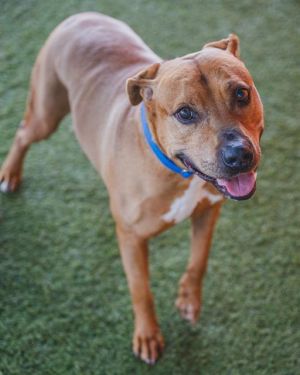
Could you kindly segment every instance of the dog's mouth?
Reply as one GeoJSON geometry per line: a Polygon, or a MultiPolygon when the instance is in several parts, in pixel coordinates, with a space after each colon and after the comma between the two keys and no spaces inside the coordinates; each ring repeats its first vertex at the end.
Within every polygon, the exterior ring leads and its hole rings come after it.
{"type": "Polygon", "coordinates": [[[177,156],[180,161],[184,164],[187,169],[195,174],[199,177],[208,182],[212,183],[218,191],[222,193],[226,197],[235,200],[244,200],[248,199],[254,195],[256,188],[256,172],[252,171],[247,172],[236,175],[227,179],[221,178],[216,178],[209,176],[202,172],[184,155],[181,154],[177,156]]]}

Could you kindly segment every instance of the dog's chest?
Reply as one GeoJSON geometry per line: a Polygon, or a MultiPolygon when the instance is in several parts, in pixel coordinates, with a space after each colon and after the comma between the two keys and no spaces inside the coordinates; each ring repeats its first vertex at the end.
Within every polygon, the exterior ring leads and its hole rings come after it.
{"type": "Polygon", "coordinates": [[[205,187],[206,183],[205,181],[194,175],[188,187],[184,192],[182,196],[175,198],[170,207],[168,211],[162,217],[165,222],[173,222],[178,223],[191,216],[191,215],[199,203],[206,199],[212,205],[222,200],[223,199],[221,195],[217,193],[215,194],[210,191],[205,187]]]}

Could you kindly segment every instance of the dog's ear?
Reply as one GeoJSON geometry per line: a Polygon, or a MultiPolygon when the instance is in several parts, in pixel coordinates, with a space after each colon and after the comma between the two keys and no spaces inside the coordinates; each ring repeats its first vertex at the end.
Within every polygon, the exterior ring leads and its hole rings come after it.
{"type": "Polygon", "coordinates": [[[160,67],[160,63],[155,63],[137,74],[133,77],[127,80],[126,88],[130,101],[132,105],[136,105],[140,103],[143,99],[148,100],[152,99],[153,92],[153,88],[154,80],[160,67]]]}
{"type": "Polygon", "coordinates": [[[228,38],[213,42],[206,44],[203,48],[211,47],[226,50],[233,54],[235,57],[240,58],[239,44],[239,40],[238,36],[234,34],[229,34],[228,38]]]}

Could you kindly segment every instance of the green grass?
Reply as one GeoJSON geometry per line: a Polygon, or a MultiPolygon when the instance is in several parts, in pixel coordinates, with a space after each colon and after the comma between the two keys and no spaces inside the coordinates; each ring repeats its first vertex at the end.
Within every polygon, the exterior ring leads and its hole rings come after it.
{"type": "Polygon", "coordinates": [[[179,374],[231,375],[268,374],[296,375],[300,373],[299,215],[300,155],[299,151],[300,53],[300,6],[298,1],[201,1],[91,0],[40,1],[36,0],[2,0],[0,16],[0,161],[4,159],[24,109],[30,71],[38,50],[53,27],[68,15],[85,10],[97,10],[121,19],[130,24],[156,52],[166,59],[199,49],[205,43],[225,36],[232,31],[240,35],[242,55],[254,77],[265,106],[266,128],[262,143],[264,156],[259,175],[258,192],[252,200],[243,203],[227,202],[215,233],[213,248],[205,284],[203,312],[200,323],[193,327],[180,320],[174,307],[178,279],[184,270],[189,246],[188,223],[183,224],[154,240],[151,245],[151,261],[152,283],[161,324],[167,343],[165,354],[155,367],[149,368],[132,356],[130,345],[133,324],[129,297],[114,232],[114,224],[109,212],[107,194],[102,183],[80,150],[67,119],[51,140],[34,146],[27,158],[24,184],[17,194],[0,197],[0,374],[40,375],[65,374],[179,374]]]}

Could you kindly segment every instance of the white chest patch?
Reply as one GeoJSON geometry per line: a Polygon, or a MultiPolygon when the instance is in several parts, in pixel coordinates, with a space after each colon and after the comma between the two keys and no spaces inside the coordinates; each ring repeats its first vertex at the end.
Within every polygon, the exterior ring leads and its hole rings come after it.
{"type": "Polygon", "coordinates": [[[208,199],[211,204],[215,203],[222,200],[224,198],[219,194],[213,194],[203,187],[206,183],[205,181],[194,175],[188,187],[182,196],[175,199],[170,208],[169,211],[162,216],[163,220],[167,222],[173,222],[177,223],[182,221],[190,216],[196,207],[198,203],[204,199],[208,199]]]}

